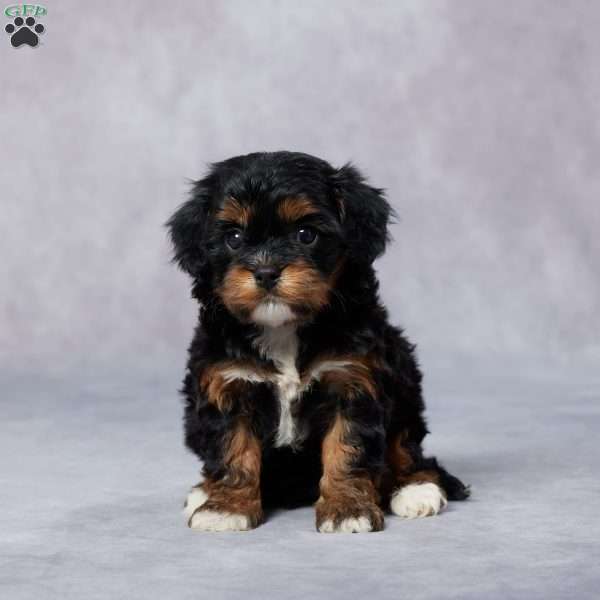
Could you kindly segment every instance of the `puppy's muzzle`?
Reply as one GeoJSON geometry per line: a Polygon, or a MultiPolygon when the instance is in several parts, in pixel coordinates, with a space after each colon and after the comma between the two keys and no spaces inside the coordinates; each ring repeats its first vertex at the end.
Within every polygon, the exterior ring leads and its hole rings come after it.
{"type": "Polygon", "coordinates": [[[281,274],[281,270],[273,266],[261,266],[256,269],[253,274],[257,285],[261,288],[268,291],[272,290],[276,286],[281,274]]]}

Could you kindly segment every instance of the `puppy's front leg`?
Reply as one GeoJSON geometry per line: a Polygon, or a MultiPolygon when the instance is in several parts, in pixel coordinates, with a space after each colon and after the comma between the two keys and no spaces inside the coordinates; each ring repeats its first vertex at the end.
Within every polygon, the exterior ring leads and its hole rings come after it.
{"type": "Polygon", "coordinates": [[[375,485],[383,459],[384,445],[384,432],[380,421],[381,417],[373,398],[366,394],[359,394],[358,397],[352,397],[341,400],[346,407],[338,412],[322,443],[322,455],[323,473],[320,483],[320,497],[316,505],[316,524],[318,531],[325,533],[338,532],[362,532],[377,531],[383,529],[384,520],[383,513],[378,505],[379,495],[375,485]]]}
{"type": "Polygon", "coordinates": [[[225,437],[223,445],[223,475],[218,478],[206,477],[204,482],[193,488],[186,501],[185,512],[190,528],[203,531],[242,531],[256,527],[263,518],[260,493],[261,447],[259,440],[252,431],[247,418],[239,417],[232,429],[225,437]]]}
{"type": "Polygon", "coordinates": [[[378,505],[378,493],[375,486],[376,473],[365,467],[365,449],[358,439],[356,425],[339,413],[323,441],[322,449],[323,475],[320,482],[320,497],[316,505],[316,524],[318,531],[325,533],[340,532],[366,532],[382,530],[384,521],[383,514],[378,505]]]}
{"type": "Polygon", "coordinates": [[[319,532],[365,532],[382,530],[384,522],[383,513],[378,505],[379,494],[376,486],[384,464],[385,436],[383,421],[383,408],[377,400],[377,389],[373,374],[373,362],[366,357],[347,355],[338,358],[316,361],[311,369],[312,378],[319,380],[323,392],[335,398],[337,411],[322,442],[322,462],[323,472],[320,484],[320,497],[316,505],[316,525],[319,532]]]}

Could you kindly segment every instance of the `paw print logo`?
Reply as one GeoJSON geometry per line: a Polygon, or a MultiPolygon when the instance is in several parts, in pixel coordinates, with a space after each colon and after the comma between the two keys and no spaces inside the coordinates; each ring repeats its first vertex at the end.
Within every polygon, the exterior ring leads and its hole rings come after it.
{"type": "Polygon", "coordinates": [[[16,48],[24,44],[34,47],[38,45],[39,39],[38,34],[42,34],[45,30],[45,26],[40,23],[36,23],[35,19],[30,16],[25,20],[21,17],[16,17],[13,22],[6,25],[5,30],[7,34],[11,35],[10,39],[12,46],[16,48]]]}

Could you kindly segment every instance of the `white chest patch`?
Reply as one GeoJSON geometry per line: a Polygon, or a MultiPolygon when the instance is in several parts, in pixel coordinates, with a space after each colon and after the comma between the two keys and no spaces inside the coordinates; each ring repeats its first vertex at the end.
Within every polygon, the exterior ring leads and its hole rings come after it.
{"type": "Polygon", "coordinates": [[[277,447],[294,444],[297,440],[297,428],[292,412],[293,404],[300,392],[301,384],[300,376],[296,366],[296,362],[298,351],[298,341],[294,323],[275,326],[265,326],[262,333],[256,339],[254,343],[262,356],[273,361],[278,371],[274,378],[274,382],[277,388],[280,408],[280,419],[275,443],[277,447]]]}

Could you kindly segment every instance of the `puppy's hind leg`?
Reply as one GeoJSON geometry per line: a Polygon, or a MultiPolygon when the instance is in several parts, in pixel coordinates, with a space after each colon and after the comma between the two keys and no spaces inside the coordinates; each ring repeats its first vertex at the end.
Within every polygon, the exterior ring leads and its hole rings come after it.
{"type": "Polygon", "coordinates": [[[412,452],[402,444],[402,437],[397,435],[388,446],[387,455],[388,466],[391,472],[392,484],[392,491],[390,497],[390,509],[392,513],[404,518],[417,518],[437,515],[447,506],[448,500],[463,500],[467,498],[470,490],[456,478],[443,469],[434,458],[422,458],[420,446],[412,448],[412,452]]]}

